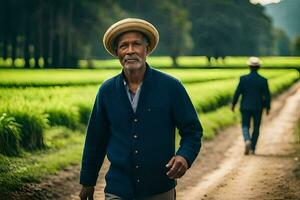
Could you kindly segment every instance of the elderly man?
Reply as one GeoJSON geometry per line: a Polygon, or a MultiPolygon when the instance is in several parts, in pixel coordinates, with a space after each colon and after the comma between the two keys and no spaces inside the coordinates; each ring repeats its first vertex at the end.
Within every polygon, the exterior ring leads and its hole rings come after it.
{"type": "Polygon", "coordinates": [[[232,111],[233,111],[240,95],[242,95],[242,97],[240,109],[242,117],[242,130],[245,143],[245,150],[244,154],[247,155],[250,153],[255,154],[255,151],[258,138],[261,119],[263,108],[267,108],[266,109],[267,116],[269,114],[270,106],[270,93],[268,85],[267,79],[258,74],[257,71],[261,65],[261,61],[256,57],[250,57],[247,63],[248,63],[251,72],[247,75],[241,77],[237,88],[234,94],[232,105],[232,111]],[[251,136],[249,132],[250,124],[251,119],[253,119],[253,132],[251,136]]]}
{"type": "Polygon", "coordinates": [[[82,161],[80,182],[83,186],[80,195],[81,199],[92,199],[99,171],[106,155],[111,164],[106,176],[105,199],[140,200],[174,200],[176,180],[184,175],[198,154],[201,146],[202,128],[189,96],[180,82],[174,78],[150,67],[146,62],[146,58],[156,47],[159,39],[159,35],[155,27],[147,21],[133,18],[128,18],[113,24],[106,32],[103,38],[104,47],[112,55],[118,58],[123,68],[120,74],[104,82],[98,92],[88,126],[82,161]],[[175,154],[175,130],[177,126],[181,138],[179,148],[175,154]]]}

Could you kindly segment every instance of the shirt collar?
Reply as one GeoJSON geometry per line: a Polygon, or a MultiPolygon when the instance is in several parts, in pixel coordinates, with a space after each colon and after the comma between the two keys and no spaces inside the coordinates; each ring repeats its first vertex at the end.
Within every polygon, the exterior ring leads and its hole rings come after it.
{"type": "MultiPolygon", "coordinates": [[[[144,76],[143,82],[148,81],[149,81],[150,78],[152,73],[152,69],[148,64],[147,62],[146,65],[146,70],[144,76]]],[[[121,74],[123,82],[123,85],[126,86],[127,84],[124,72],[124,70],[122,70],[121,74]]]]}

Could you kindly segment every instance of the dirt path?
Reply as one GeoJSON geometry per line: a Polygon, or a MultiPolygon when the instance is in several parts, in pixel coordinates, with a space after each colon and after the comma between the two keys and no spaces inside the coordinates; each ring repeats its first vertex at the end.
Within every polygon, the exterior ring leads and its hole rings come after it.
{"type": "MultiPolygon", "coordinates": [[[[254,199],[258,200],[265,199],[300,199],[300,181],[295,179],[292,173],[297,161],[295,157],[300,155],[295,155],[293,145],[294,141],[293,132],[295,123],[300,116],[300,83],[298,83],[278,97],[273,101],[271,115],[265,117],[261,131],[257,152],[256,156],[243,156],[243,148],[244,148],[239,126],[230,127],[220,132],[214,140],[204,142],[201,152],[192,167],[182,179],[178,180],[177,193],[178,200],[214,199],[217,200],[254,199]]],[[[46,180],[41,184],[35,185],[30,185],[20,192],[13,195],[18,200],[32,199],[67,200],[79,200],[78,195],[81,187],[78,183],[79,170],[79,166],[73,166],[46,180]]],[[[107,161],[100,173],[96,189],[95,199],[99,200],[103,200],[104,176],[108,165],[107,161]]]]}
{"type": "MultiPolygon", "coordinates": [[[[196,185],[185,190],[179,190],[178,195],[178,199],[183,199],[196,200],[200,199],[215,200],[234,200],[253,199],[257,200],[268,199],[286,199],[293,200],[300,199],[300,181],[295,178],[292,172],[299,161],[293,146],[296,139],[293,134],[295,126],[300,116],[300,88],[298,88],[294,94],[281,100],[285,102],[283,107],[279,112],[275,112],[269,119],[264,120],[264,124],[261,129],[261,136],[258,144],[257,151],[255,156],[243,156],[244,145],[241,136],[236,139],[232,147],[224,154],[225,158],[218,169],[210,173],[198,180],[196,185]]],[[[273,106],[277,109],[282,106],[280,102],[276,102],[273,106]]],[[[181,184],[189,184],[184,179],[181,184]]]]}

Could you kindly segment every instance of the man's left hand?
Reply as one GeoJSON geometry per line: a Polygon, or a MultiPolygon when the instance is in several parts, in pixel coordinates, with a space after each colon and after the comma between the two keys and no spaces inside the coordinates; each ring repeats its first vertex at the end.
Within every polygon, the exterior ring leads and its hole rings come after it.
{"type": "Polygon", "coordinates": [[[236,111],[235,110],[235,105],[232,105],[231,108],[232,112],[236,111]]]}
{"type": "Polygon", "coordinates": [[[186,172],[188,168],[188,164],[185,158],[179,155],[176,156],[172,157],[172,159],[168,162],[169,163],[165,166],[170,169],[168,170],[167,175],[170,177],[168,178],[174,179],[181,178],[186,172]]]}

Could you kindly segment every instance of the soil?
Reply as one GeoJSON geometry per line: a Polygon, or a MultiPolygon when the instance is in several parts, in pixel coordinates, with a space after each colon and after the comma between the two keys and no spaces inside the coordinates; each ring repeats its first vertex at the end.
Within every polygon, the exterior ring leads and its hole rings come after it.
{"type": "MultiPolygon", "coordinates": [[[[267,117],[264,113],[261,129],[261,133],[255,155],[244,155],[244,144],[241,134],[241,129],[239,125],[227,128],[219,132],[217,136],[212,140],[208,141],[204,141],[201,152],[191,167],[187,172],[184,177],[178,180],[177,195],[177,200],[251,200],[278,199],[300,200],[300,159],[299,142],[295,136],[294,131],[300,116],[300,83],[298,83],[276,98],[272,103],[272,108],[271,112],[267,117]]],[[[72,166],[57,174],[49,177],[38,184],[30,184],[6,198],[4,199],[12,199],[25,200],[29,199],[70,200],[79,200],[78,194],[81,188],[79,184],[79,174],[80,166],[72,166]]],[[[104,177],[109,164],[107,160],[100,172],[94,198],[99,200],[103,199],[104,177]]]]}

